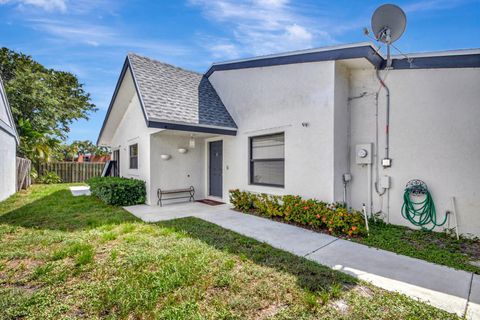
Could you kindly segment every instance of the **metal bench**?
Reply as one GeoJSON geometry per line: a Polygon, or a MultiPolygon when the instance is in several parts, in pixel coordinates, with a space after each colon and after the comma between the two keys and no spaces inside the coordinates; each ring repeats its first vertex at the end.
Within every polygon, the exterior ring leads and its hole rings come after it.
{"type": "Polygon", "coordinates": [[[193,186],[188,187],[190,188],[164,190],[160,188],[157,191],[157,195],[158,199],[157,203],[161,206],[163,206],[162,201],[168,200],[179,199],[189,198],[189,202],[195,200],[194,198],[195,190],[193,186]],[[165,198],[162,196],[167,195],[175,195],[178,194],[186,194],[182,196],[177,196],[165,198]]]}

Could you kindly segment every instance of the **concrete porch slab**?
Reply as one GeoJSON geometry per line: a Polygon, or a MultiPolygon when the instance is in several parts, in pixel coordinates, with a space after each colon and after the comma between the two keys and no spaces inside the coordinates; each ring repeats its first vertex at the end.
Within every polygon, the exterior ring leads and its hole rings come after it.
{"type": "Polygon", "coordinates": [[[91,195],[90,188],[89,186],[73,186],[69,188],[73,196],[89,196],[91,195]]]}
{"type": "Polygon", "coordinates": [[[194,216],[206,212],[215,212],[215,210],[223,210],[227,209],[226,205],[212,206],[196,202],[187,202],[185,203],[179,203],[167,204],[161,207],[159,206],[152,206],[144,204],[124,207],[124,209],[146,222],[155,222],[187,217],[194,216]]]}

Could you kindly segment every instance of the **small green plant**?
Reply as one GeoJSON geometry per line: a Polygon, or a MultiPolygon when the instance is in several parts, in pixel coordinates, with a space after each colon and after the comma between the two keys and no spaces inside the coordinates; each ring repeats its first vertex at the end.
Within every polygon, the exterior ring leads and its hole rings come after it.
{"type": "Polygon", "coordinates": [[[136,179],[131,179],[120,177],[96,177],[88,180],[86,184],[89,184],[92,195],[97,197],[108,204],[118,206],[126,206],[145,203],[146,195],[146,188],[145,181],[136,179]]]}
{"type": "Polygon", "coordinates": [[[50,184],[61,183],[62,181],[60,177],[54,172],[45,171],[41,176],[37,177],[35,181],[38,183],[43,184],[50,184]]]}
{"type": "Polygon", "coordinates": [[[36,181],[38,178],[38,173],[36,169],[34,169],[36,168],[32,166],[30,172],[30,178],[34,181],[36,181]]]}
{"type": "MultiPolygon", "coordinates": [[[[318,308],[319,306],[319,304],[317,300],[317,296],[315,293],[307,291],[308,292],[305,292],[303,299],[306,306],[309,310],[314,310],[318,308]]],[[[322,300],[323,302],[323,299],[322,300]]]]}

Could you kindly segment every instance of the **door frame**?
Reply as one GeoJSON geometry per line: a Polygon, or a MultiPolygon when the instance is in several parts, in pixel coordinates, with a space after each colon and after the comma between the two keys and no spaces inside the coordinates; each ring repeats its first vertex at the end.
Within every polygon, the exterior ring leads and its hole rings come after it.
{"type": "Polygon", "coordinates": [[[205,159],[206,157],[205,166],[206,177],[205,182],[205,195],[207,199],[218,200],[223,201],[224,188],[225,184],[224,167],[225,167],[224,162],[225,158],[224,153],[224,147],[225,143],[223,138],[216,137],[212,138],[207,138],[205,141],[205,159]],[[220,140],[222,143],[222,195],[221,197],[210,195],[210,142],[215,142],[220,140]]]}

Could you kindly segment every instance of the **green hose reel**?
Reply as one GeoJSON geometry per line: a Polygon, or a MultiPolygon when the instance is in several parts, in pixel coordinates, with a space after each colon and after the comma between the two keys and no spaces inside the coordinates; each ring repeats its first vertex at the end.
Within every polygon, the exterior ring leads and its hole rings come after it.
{"type": "Polygon", "coordinates": [[[423,229],[429,230],[433,230],[435,227],[444,225],[447,220],[447,214],[441,224],[437,220],[436,211],[434,202],[425,182],[416,179],[408,182],[405,189],[404,196],[403,195],[404,201],[401,212],[403,217],[408,220],[414,225],[423,229]],[[430,228],[426,227],[431,224],[430,228]]]}

